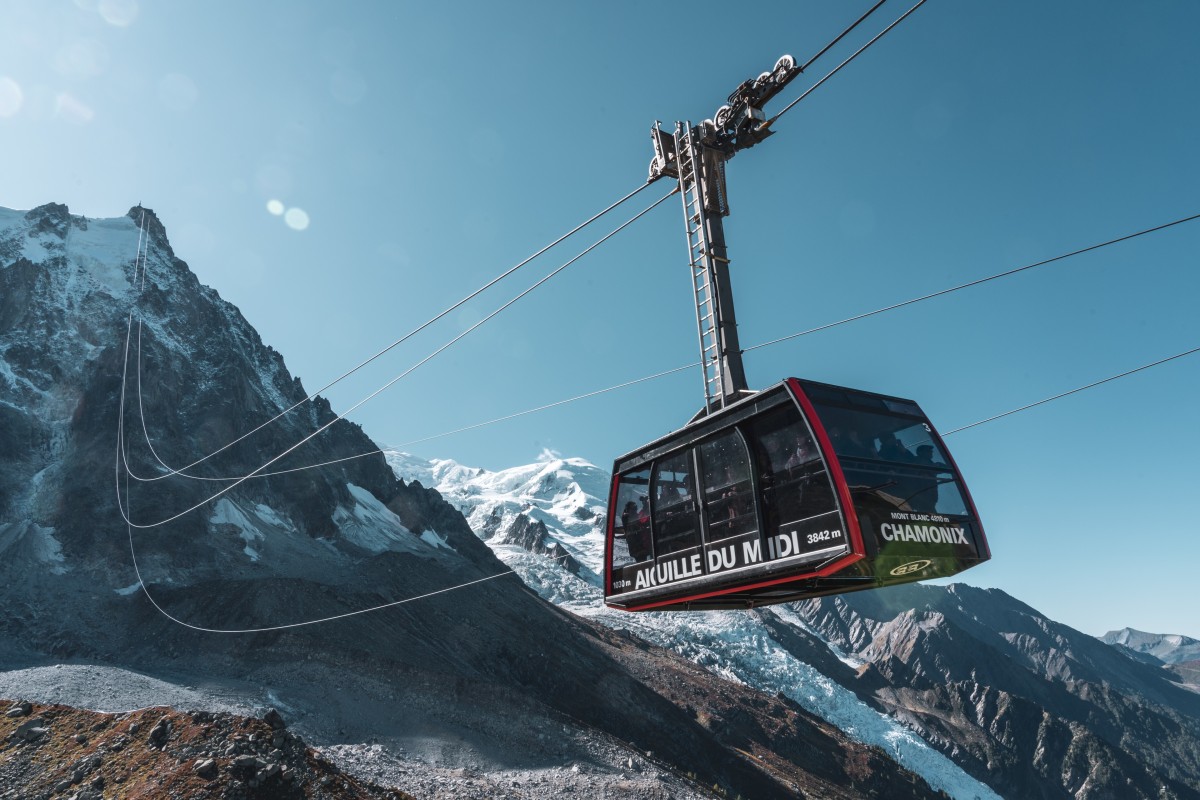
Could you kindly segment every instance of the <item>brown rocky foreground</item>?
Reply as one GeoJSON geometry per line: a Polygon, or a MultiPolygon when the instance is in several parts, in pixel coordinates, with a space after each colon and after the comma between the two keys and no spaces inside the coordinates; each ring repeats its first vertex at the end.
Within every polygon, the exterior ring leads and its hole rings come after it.
{"type": "Polygon", "coordinates": [[[261,719],[203,712],[183,712],[156,707],[119,714],[101,713],[64,706],[0,701],[5,713],[0,719],[0,799],[38,800],[51,797],[78,800],[218,798],[261,798],[339,800],[413,800],[409,794],[373,785],[344,773],[288,730],[279,714],[270,711],[261,719]]]}

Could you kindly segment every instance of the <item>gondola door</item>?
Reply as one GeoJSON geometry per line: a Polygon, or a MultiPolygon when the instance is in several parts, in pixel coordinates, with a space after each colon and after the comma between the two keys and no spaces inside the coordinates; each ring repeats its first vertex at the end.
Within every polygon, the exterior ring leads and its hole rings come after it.
{"type": "Polygon", "coordinates": [[[744,438],[738,428],[732,428],[698,445],[702,494],[702,507],[704,526],[704,565],[706,574],[719,576],[762,561],[761,523],[758,514],[750,455],[744,438]]]}
{"type": "Polygon", "coordinates": [[[655,581],[659,586],[703,575],[703,560],[694,448],[689,447],[656,460],[651,471],[650,498],[655,566],[655,581]]]}

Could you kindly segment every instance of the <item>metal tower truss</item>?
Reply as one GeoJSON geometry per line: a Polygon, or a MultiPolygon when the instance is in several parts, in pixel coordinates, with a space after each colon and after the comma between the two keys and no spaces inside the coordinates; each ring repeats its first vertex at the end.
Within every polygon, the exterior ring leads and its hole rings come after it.
{"type": "Polygon", "coordinates": [[[773,133],[766,125],[762,106],[801,71],[789,55],[778,60],[773,70],[741,83],[714,117],[696,126],[678,121],[674,134],[664,131],[658,122],[650,129],[655,152],[649,168],[649,181],[671,176],[678,181],[683,204],[689,263],[695,300],[704,386],[705,406],[696,417],[716,411],[749,393],[739,345],[722,219],[729,214],[724,165],[738,151],[755,145],[773,133]]]}
{"type": "Polygon", "coordinates": [[[715,411],[748,390],[741,361],[723,231],[722,217],[728,213],[724,188],[724,154],[703,144],[700,128],[678,123],[675,136],[678,176],[683,206],[689,263],[696,306],[706,411],[715,411]]]}

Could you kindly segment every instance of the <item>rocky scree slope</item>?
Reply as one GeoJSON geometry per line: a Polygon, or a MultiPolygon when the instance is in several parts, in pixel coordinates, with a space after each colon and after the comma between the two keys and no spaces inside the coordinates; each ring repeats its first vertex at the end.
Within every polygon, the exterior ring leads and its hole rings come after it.
{"type": "MultiPolygon", "coordinates": [[[[901,797],[934,797],[927,785],[869,747],[842,741],[818,719],[714,678],[714,686],[783,717],[819,749],[793,748],[783,761],[756,759],[751,751],[771,751],[776,729],[755,716],[722,715],[698,697],[687,700],[627,667],[618,655],[635,648],[649,664],[669,655],[553,608],[519,584],[437,492],[397,479],[378,454],[321,468],[251,479],[170,524],[128,531],[113,491],[117,474],[134,522],[153,523],[200,503],[228,482],[186,479],[163,465],[208,479],[244,475],[334,418],[320,398],[207,460],[199,460],[306,396],[303,388],[236,309],[200,283],[172,250],[164,228],[147,208],[113,220],[87,220],[51,203],[26,213],[0,210],[0,601],[4,609],[0,660],[13,667],[64,659],[128,666],[144,673],[185,673],[216,683],[258,686],[295,712],[298,727],[335,742],[442,742],[442,762],[555,764],[565,749],[504,740],[510,729],[593,732],[736,795],[777,798],[831,785],[824,772],[829,759],[872,763],[871,771],[847,769],[833,796],[868,796],[884,781],[901,797]],[[165,612],[196,627],[230,630],[277,626],[356,611],[483,579],[482,584],[330,624],[228,636],[178,625],[149,604],[130,565],[130,538],[148,592],[165,612]],[[118,418],[123,428],[130,479],[114,461],[118,418]],[[135,259],[139,237],[145,236],[145,281],[135,259]]],[[[379,449],[357,426],[341,420],[271,470],[324,462],[379,449]]]]}

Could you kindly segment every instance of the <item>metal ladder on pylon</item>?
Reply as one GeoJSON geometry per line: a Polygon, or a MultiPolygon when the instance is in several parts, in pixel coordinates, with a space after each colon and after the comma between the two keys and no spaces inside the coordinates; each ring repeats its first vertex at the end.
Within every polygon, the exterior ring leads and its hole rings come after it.
{"type": "Polygon", "coordinates": [[[706,408],[718,407],[722,404],[724,379],[722,373],[721,343],[717,323],[716,299],[712,285],[710,265],[711,251],[708,229],[708,211],[704,194],[704,181],[698,180],[697,171],[703,167],[698,162],[701,157],[700,144],[696,139],[696,131],[690,124],[678,125],[675,136],[677,164],[687,235],[689,258],[696,304],[706,408]]]}

